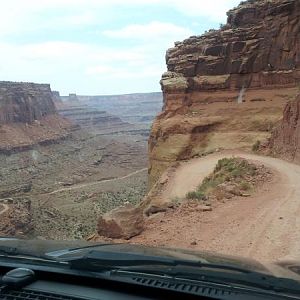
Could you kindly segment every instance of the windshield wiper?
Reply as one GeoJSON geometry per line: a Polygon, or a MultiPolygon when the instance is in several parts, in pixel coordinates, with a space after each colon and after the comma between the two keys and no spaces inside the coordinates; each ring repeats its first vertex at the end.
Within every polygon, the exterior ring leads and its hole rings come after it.
{"type": "Polygon", "coordinates": [[[44,255],[36,255],[31,253],[27,251],[22,250],[22,251],[15,247],[4,246],[0,246],[0,257],[13,258],[20,258],[18,257],[25,258],[38,260],[49,261],[56,261],[52,258],[44,255]]]}
{"type": "Polygon", "coordinates": [[[199,261],[176,259],[178,258],[151,256],[132,253],[123,253],[92,250],[79,258],[67,258],[61,259],[65,262],[69,262],[71,268],[79,270],[98,272],[111,271],[111,275],[118,275],[118,272],[139,273],[167,276],[174,278],[188,279],[205,282],[211,282],[225,284],[236,284],[269,290],[277,292],[283,292],[300,293],[300,286],[299,282],[285,278],[278,278],[272,275],[224,264],[206,263],[199,261]]]}

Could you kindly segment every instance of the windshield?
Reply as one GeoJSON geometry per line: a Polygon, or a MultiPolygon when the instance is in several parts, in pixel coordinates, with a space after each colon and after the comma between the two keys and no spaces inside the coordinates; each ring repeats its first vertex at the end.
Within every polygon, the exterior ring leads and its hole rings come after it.
{"type": "MultiPolygon", "coordinates": [[[[1,239],[0,256],[21,254],[42,255],[63,249],[83,248],[98,244],[124,244],[150,247],[148,255],[165,256],[166,250],[155,252],[152,247],[164,247],[181,253],[181,259],[217,263],[206,256],[218,255],[218,264],[245,257],[244,263],[236,263],[239,267],[265,271],[261,264],[292,260],[300,263],[300,224],[299,220],[300,178],[300,32],[300,1],[290,0],[254,1],[250,0],[182,1],[127,1],[12,0],[2,4],[0,26],[0,237],[38,240],[28,244],[1,239]],[[197,255],[184,253],[180,249],[199,251],[197,255]]],[[[114,248],[121,256],[134,251],[131,247],[114,248]]]]}

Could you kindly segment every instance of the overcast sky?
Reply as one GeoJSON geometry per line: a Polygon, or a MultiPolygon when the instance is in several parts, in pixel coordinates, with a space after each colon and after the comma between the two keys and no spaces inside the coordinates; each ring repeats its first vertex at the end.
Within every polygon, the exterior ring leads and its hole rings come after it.
{"type": "Polygon", "coordinates": [[[41,83],[50,83],[53,90],[59,90],[62,95],[73,93],[90,95],[101,94],[113,94],[160,91],[159,81],[162,73],[166,70],[165,59],[165,53],[168,48],[173,46],[175,41],[180,41],[192,35],[198,35],[211,28],[218,28],[220,23],[226,23],[226,11],[239,4],[240,0],[7,0],[1,2],[0,21],[0,80],[23,81],[29,81],[41,83]]]}

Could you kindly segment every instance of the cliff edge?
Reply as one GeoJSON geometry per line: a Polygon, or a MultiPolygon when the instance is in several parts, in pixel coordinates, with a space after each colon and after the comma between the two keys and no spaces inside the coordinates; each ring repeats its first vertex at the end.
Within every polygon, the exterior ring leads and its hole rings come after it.
{"type": "Polygon", "coordinates": [[[166,168],[176,161],[188,159],[220,149],[250,149],[257,140],[262,142],[268,139],[274,127],[280,119],[285,104],[296,97],[300,80],[300,2],[296,0],[250,0],[243,2],[236,8],[228,12],[227,24],[221,26],[220,30],[211,30],[201,36],[193,36],[181,42],[176,42],[174,48],[169,49],[166,54],[167,72],[162,75],[161,83],[164,100],[163,112],[155,119],[149,141],[149,159],[150,188],[156,182],[166,168]]]}

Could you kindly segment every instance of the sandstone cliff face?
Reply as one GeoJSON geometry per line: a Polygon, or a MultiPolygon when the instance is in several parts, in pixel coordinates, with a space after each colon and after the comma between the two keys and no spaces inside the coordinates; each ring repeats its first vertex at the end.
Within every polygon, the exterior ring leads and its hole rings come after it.
{"type": "Polygon", "coordinates": [[[272,154],[295,162],[300,164],[300,94],[295,101],[288,102],[284,110],[283,118],[272,134],[268,146],[270,149],[272,154]]]}
{"type": "Polygon", "coordinates": [[[287,101],[295,98],[300,80],[300,2],[296,0],[275,0],[269,1],[263,0],[255,1],[251,0],[228,12],[228,22],[219,30],[212,30],[201,36],[193,36],[181,42],[176,42],[175,47],[168,50],[166,56],[168,71],[162,75],[161,85],[164,97],[164,106],[163,111],[156,119],[153,125],[149,142],[150,172],[150,187],[154,183],[165,169],[176,160],[187,159],[197,155],[201,155],[219,148],[250,148],[256,140],[264,140],[269,137],[272,128],[280,118],[282,109],[287,101]]]}
{"type": "Polygon", "coordinates": [[[53,114],[56,112],[53,99],[53,95],[50,88],[50,85],[46,84],[25,83],[5,82],[0,82],[0,124],[15,123],[15,122],[30,123],[36,120],[39,120],[48,115],[53,114]]]}
{"type": "Polygon", "coordinates": [[[2,82],[0,84],[0,152],[8,153],[13,150],[22,150],[38,143],[49,143],[65,137],[68,133],[71,126],[70,122],[57,115],[55,106],[53,94],[48,84],[23,83],[11,82],[2,82]]]}

